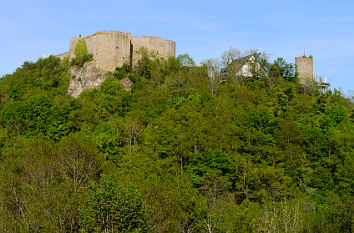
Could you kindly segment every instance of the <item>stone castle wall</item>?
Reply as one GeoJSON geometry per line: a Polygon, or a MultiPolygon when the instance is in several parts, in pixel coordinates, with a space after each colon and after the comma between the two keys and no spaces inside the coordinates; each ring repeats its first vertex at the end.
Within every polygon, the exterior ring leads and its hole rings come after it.
{"type": "MultiPolygon", "coordinates": [[[[137,36],[131,36],[131,34],[117,31],[104,31],[102,32],[98,32],[92,35],[83,38],[85,41],[89,52],[93,54],[94,62],[96,67],[104,71],[114,71],[116,67],[122,66],[125,62],[129,64],[131,56],[134,62],[134,53],[142,47],[146,48],[150,51],[154,50],[158,52],[159,56],[167,59],[168,57],[175,56],[176,43],[174,41],[166,40],[160,37],[144,36],[139,37],[137,36]]],[[[74,51],[77,43],[80,38],[72,38],[70,41],[70,48],[69,53],[70,59],[75,57],[74,51]]]]}
{"type": "Polygon", "coordinates": [[[160,57],[166,58],[166,59],[170,57],[175,57],[176,51],[176,44],[175,42],[170,40],[166,40],[160,37],[146,36],[137,37],[139,36],[132,36],[131,39],[132,44],[134,53],[140,49],[140,48],[144,47],[150,51],[157,51],[160,57]]]}
{"type": "Polygon", "coordinates": [[[302,84],[306,84],[312,81],[313,79],[313,58],[311,57],[299,56],[301,57],[296,57],[295,60],[296,70],[298,74],[299,82],[302,84]]]}

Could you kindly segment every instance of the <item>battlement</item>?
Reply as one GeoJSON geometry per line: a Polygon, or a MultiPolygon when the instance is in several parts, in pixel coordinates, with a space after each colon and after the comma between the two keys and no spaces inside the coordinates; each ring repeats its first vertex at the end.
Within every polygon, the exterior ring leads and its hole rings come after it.
{"type": "MultiPolygon", "coordinates": [[[[116,67],[121,67],[124,63],[133,64],[136,51],[143,47],[151,51],[156,51],[160,57],[167,59],[170,57],[175,57],[176,51],[176,43],[173,41],[154,36],[133,36],[129,33],[118,31],[100,31],[88,36],[81,38],[85,40],[88,50],[93,56],[94,62],[96,67],[104,71],[114,71],[116,67]]],[[[75,58],[75,53],[74,53],[76,45],[80,38],[76,37],[71,39],[70,40],[70,46],[69,55],[70,59],[75,58]]]]}

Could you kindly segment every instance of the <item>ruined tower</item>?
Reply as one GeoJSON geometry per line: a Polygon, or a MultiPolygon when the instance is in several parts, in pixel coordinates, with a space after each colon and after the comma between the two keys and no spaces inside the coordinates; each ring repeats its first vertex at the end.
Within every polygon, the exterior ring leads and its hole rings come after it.
{"type": "Polygon", "coordinates": [[[301,56],[295,58],[296,71],[298,74],[299,82],[302,84],[307,84],[313,80],[313,58],[311,57],[301,56]]]}
{"type": "MultiPolygon", "coordinates": [[[[176,43],[173,41],[164,39],[160,37],[148,36],[132,36],[131,33],[127,33],[118,31],[100,31],[86,37],[81,38],[85,40],[88,50],[93,56],[95,67],[103,71],[114,71],[116,67],[121,67],[124,63],[133,64],[135,52],[144,47],[150,51],[156,51],[160,57],[165,58],[174,57],[176,52],[176,43]]],[[[75,48],[77,43],[80,38],[72,38],[70,41],[70,46],[69,55],[70,59],[75,58],[75,48]]]]}

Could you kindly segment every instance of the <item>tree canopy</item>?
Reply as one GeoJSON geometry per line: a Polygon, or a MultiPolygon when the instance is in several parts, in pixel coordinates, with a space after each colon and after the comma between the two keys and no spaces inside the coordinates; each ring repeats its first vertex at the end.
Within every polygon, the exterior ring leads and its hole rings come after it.
{"type": "Polygon", "coordinates": [[[353,232],[354,144],[354,113],[353,100],[348,99],[338,90],[320,91],[315,84],[304,86],[298,83],[294,66],[280,57],[271,63],[263,53],[250,51],[258,64],[251,77],[241,77],[232,72],[232,60],[242,57],[242,52],[232,48],[220,58],[206,60],[204,66],[189,66],[195,64],[188,54],[165,60],[143,50],[139,62],[132,67],[126,64],[109,74],[99,88],[86,90],[76,99],[67,95],[72,66],[85,64],[87,55],[84,43],[80,39],[75,52],[80,61],[61,60],[53,56],[33,62],[26,62],[13,73],[0,78],[0,232],[7,232],[353,232]],[[126,76],[134,82],[130,91],[125,91],[118,80],[126,76]],[[227,77],[221,71],[221,67],[229,70],[227,77]]]}

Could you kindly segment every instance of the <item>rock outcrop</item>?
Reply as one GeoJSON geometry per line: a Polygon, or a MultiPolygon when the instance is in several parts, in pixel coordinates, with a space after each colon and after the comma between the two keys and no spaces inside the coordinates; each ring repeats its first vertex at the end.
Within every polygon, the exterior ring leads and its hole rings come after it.
{"type": "Polygon", "coordinates": [[[79,96],[81,92],[87,89],[92,88],[98,88],[102,83],[105,80],[107,73],[99,69],[95,66],[94,62],[86,62],[83,67],[75,67],[75,66],[71,68],[71,73],[72,79],[70,80],[70,84],[68,90],[68,94],[76,98],[77,97],[79,96]]]}

